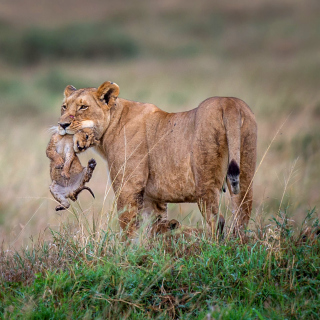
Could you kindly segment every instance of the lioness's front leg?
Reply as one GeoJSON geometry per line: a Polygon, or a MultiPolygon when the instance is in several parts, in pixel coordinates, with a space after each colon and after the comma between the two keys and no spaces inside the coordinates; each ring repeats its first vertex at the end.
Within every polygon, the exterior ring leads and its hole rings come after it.
{"type": "Polygon", "coordinates": [[[143,200],[144,194],[143,190],[130,195],[129,195],[124,192],[119,197],[117,203],[117,208],[120,213],[119,219],[119,223],[122,230],[126,232],[127,236],[131,238],[135,236],[139,225],[139,214],[143,207],[143,200]]]}

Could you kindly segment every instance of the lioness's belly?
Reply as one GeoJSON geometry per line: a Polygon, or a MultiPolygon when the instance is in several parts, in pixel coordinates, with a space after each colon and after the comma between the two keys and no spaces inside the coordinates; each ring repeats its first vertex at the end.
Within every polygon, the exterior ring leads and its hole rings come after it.
{"type": "Polygon", "coordinates": [[[194,175],[192,167],[194,129],[194,121],[191,112],[187,112],[177,116],[172,114],[162,120],[157,126],[156,130],[150,131],[157,133],[149,137],[149,174],[145,192],[148,197],[165,202],[196,202],[196,187],[194,175]]]}
{"type": "Polygon", "coordinates": [[[186,155],[185,157],[176,162],[169,158],[158,159],[158,166],[153,164],[146,187],[146,195],[151,198],[163,202],[171,202],[175,203],[180,202],[196,202],[196,189],[195,182],[192,170],[191,171],[190,155],[186,155]]]}

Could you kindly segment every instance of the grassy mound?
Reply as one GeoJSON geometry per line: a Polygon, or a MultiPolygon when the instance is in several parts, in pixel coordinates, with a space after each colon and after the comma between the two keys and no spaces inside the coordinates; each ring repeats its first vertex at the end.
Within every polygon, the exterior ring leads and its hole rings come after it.
{"type": "Polygon", "coordinates": [[[62,226],[60,232],[53,232],[53,240],[49,243],[40,239],[30,248],[19,252],[1,251],[0,263],[1,284],[0,299],[0,318],[47,319],[172,319],[317,319],[320,306],[319,292],[320,288],[320,242],[315,236],[307,237],[305,233],[294,234],[287,221],[274,220],[274,224],[266,228],[250,233],[246,243],[229,237],[217,242],[204,236],[188,235],[158,237],[151,240],[141,235],[139,239],[130,244],[121,242],[119,235],[111,231],[81,231],[85,228],[74,228],[69,225],[62,226]]]}

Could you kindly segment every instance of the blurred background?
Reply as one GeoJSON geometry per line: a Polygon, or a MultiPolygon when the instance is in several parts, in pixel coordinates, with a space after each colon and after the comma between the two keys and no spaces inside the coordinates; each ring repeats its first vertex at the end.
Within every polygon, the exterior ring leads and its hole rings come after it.
{"type": "MultiPolygon", "coordinates": [[[[209,0],[189,1],[175,0],[151,1],[146,0],[116,1],[97,0],[88,2],[80,0],[57,1],[21,0],[1,0],[0,5],[0,216],[0,241],[7,247],[19,247],[45,230],[45,236],[60,223],[73,218],[71,213],[55,214],[55,204],[48,190],[50,184],[49,165],[45,152],[50,136],[48,129],[58,121],[64,87],[70,83],[76,87],[96,87],[106,80],[115,81],[120,87],[120,96],[127,99],[153,103],[165,111],[173,112],[193,109],[203,100],[211,96],[236,96],[247,102],[254,112],[258,123],[258,164],[263,159],[254,182],[254,208],[252,217],[265,217],[266,221],[280,211],[288,211],[296,222],[301,222],[308,210],[320,204],[320,125],[320,2],[316,0],[297,0],[217,1],[209,0]],[[281,125],[281,129],[264,158],[264,154],[281,125]]],[[[97,196],[94,202],[87,193],[82,193],[78,204],[86,214],[102,212],[106,217],[114,195],[109,191],[104,205],[104,195],[108,188],[107,167],[101,157],[90,150],[80,158],[83,164],[92,156],[99,163],[89,184],[97,196]]],[[[187,224],[194,224],[201,217],[195,205],[170,205],[169,215],[187,224]]],[[[228,207],[229,194],[222,197],[224,208],[228,207]]]]}

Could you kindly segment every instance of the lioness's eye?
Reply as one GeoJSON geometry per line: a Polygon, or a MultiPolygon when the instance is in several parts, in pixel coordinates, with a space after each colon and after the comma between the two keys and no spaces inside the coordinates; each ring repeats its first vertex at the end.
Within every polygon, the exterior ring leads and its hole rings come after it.
{"type": "Polygon", "coordinates": [[[61,108],[64,110],[66,110],[66,105],[62,105],[61,108]]]}
{"type": "Polygon", "coordinates": [[[84,110],[88,108],[89,107],[85,105],[81,105],[79,109],[80,110],[84,110]]]}
{"type": "Polygon", "coordinates": [[[87,141],[89,137],[87,133],[86,135],[86,139],[87,141]]]}

